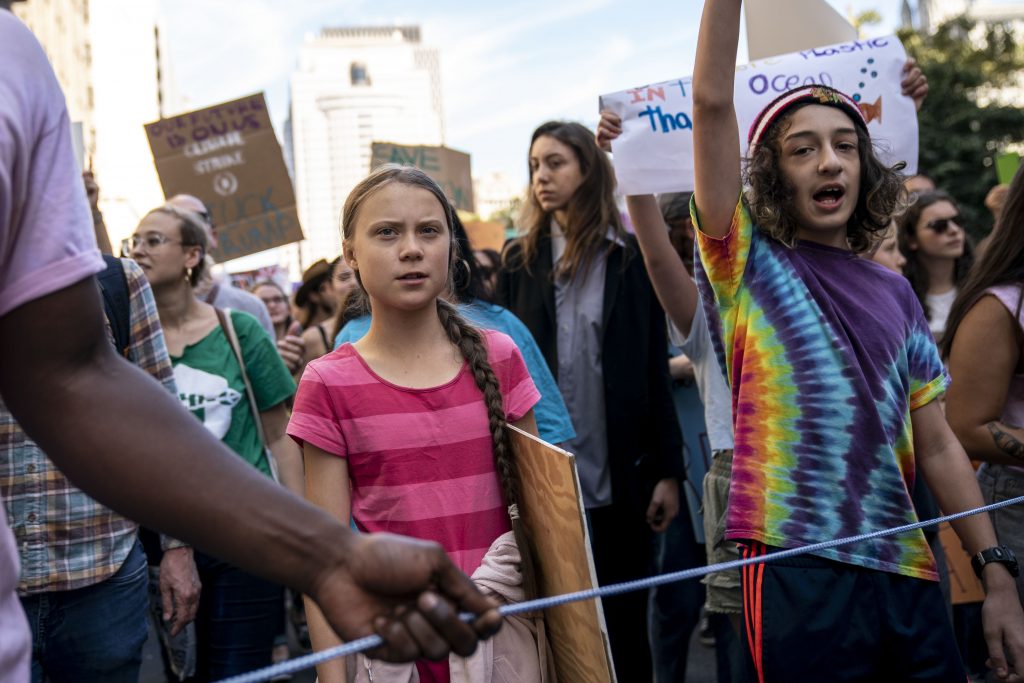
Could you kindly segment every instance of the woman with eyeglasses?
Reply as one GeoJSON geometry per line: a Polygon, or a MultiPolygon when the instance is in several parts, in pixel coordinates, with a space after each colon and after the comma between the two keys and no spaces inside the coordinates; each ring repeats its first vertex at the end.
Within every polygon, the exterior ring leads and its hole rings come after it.
{"type": "Polygon", "coordinates": [[[958,287],[967,275],[973,261],[973,247],[968,238],[964,224],[955,200],[942,190],[919,194],[899,222],[899,247],[907,261],[902,270],[910,282],[925,312],[931,331],[937,342],[941,342],[950,309],[957,295],[958,287]]]}
{"type": "Polygon", "coordinates": [[[288,333],[289,328],[293,322],[288,298],[281,286],[273,280],[268,279],[259,281],[253,285],[250,291],[259,298],[267,308],[275,333],[275,342],[283,339],[288,333]]]}
{"type": "MultiPolygon", "coordinates": [[[[145,215],[129,242],[132,258],[140,265],[151,285],[175,375],[180,401],[221,441],[263,474],[272,477],[276,466],[284,480],[301,492],[302,468],[298,448],[286,435],[288,416],[286,401],[294,394],[295,386],[273,343],[254,317],[239,311],[221,311],[195,297],[194,288],[203,275],[207,238],[198,215],[166,204],[145,215]],[[231,342],[232,328],[242,360],[241,365],[231,342]]],[[[197,639],[197,680],[216,680],[271,664],[272,644],[282,621],[282,588],[196,550],[195,561],[203,583],[196,623],[197,639]]]]}

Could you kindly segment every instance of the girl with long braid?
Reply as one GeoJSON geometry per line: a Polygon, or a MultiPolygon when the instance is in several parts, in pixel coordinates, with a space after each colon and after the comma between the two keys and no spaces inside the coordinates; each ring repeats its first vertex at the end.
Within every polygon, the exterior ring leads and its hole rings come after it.
{"type": "MultiPolygon", "coordinates": [[[[417,169],[388,165],[377,170],[355,187],[345,203],[343,217],[344,257],[356,274],[358,296],[365,296],[373,313],[370,331],[355,344],[345,344],[308,365],[300,383],[288,432],[303,445],[307,498],[346,523],[352,520],[361,531],[398,533],[439,543],[467,575],[479,568],[493,542],[512,531],[522,556],[522,587],[527,598],[536,596],[530,553],[520,529],[518,477],[506,427],[509,423],[536,434],[533,407],[539,396],[517,348],[505,334],[473,328],[441,297],[451,285],[453,266],[461,257],[452,236],[453,210],[438,185],[417,169]]],[[[309,627],[315,650],[325,649],[339,642],[313,604],[309,603],[309,627]]],[[[416,662],[419,681],[450,681],[449,662],[423,661],[416,662]]],[[[317,667],[322,682],[345,680],[344,666],[335,660],[317,667]]],[[[382,668],[372,672],[374,681],[391,680],[382,668]]]]}

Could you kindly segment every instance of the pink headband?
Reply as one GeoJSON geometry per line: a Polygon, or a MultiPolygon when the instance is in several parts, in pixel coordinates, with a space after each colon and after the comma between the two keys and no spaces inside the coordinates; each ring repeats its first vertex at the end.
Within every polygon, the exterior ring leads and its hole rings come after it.
{"type": "Polygon", "coordinates": [[[867,122],[857,102],[845,94],[828,86],[818,85],[810,85],[794,89],[778,97],[763,109],[755,119],[748,133],[748,141],[751,148],[759,144],[767,131],[776,121],[788,111],[799,105],[816,104],[835,107],[845,112],[860,127],[867,133],[867,122]]]}

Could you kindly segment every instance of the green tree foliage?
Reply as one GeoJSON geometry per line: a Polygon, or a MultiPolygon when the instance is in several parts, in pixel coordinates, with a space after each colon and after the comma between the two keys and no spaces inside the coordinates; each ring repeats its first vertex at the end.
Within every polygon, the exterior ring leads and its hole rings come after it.
{"type": "Polygon", "coordinates": [[[883,20],[881,14],[875,10],[866,10],[859,13],[852,18],[851,22],[858,32],[859,35],[864,36],[864,30],[869,27],[881,24],[883,20]]]}
{"type": "Polygon", "coordinates": [[[975,238],[989,233],[993,220],[983,203],[988,190],[996,184],[995,157],[1009,145],[1024,142],[1024,109],[1017,106],[1002,106],[988,101],[994,89],[1017,85],[1024,68],[1024,52],[1010,24],[979,25],[965,16],[944,23],[930,36],[904,30],[900,36],[910,55],[916,59],[929,80],[929,94],[919,115],[920,131],[919,169],[936,180],[938,187],[951,193],[957,200],[975,238]]]}

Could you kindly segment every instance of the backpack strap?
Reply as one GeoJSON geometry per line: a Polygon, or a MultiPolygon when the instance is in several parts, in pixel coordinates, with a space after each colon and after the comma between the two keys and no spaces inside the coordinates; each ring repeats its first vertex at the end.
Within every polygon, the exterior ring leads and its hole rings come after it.
{"type": "Polygon", "coordinates": [[[275,461],[271,455],[262,424],[261,417],[246,367],[238,338],[236,334],[231,316],[231,309],[223,309],[215,308],[218,319],[227,339],[240,369],[247,398],[260,442],[263,448],[274,481],[280,482],[275,461]]]}
{"type": "Polygon", "coordinates": [[[115,348],[121,355],[127,358],[131,339],[131,317],[129,288],[123,264],[120,259],[107,255],[103,255],[106,266],[105,270],[97,275],[97,279],[100,286],[104,307],[104,311],[112,332],[115,348]]]}
{"type": "Polygon", "coordinates": [[[220,289],[219,283],[214,283],[210,290],[207,293],[204,299],[205,303],[207,303],[211,305],[215,305],[215,301],[219,293],[220,289]]]}

